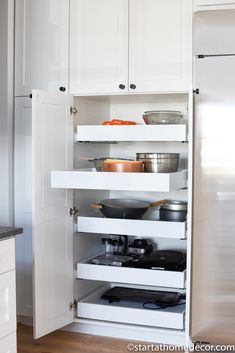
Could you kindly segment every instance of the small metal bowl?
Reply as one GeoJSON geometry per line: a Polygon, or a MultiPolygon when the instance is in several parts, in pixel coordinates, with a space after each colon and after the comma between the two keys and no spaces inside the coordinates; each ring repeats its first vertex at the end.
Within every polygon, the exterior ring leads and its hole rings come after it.
{"type": "Polygon", "coordinates": [[[157,110],[155,111],[148,111],[144,112],[143,119],[145,123],[150,125],[167,124],[179,124],[182,119],[183,116],[181,112],[180,111],[162,110],[157,110]]]}

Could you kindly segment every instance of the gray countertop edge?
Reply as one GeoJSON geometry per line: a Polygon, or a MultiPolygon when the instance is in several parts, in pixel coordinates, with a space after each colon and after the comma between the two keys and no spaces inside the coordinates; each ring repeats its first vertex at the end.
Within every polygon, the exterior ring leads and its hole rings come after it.
{"type": "Polygon", "coordinates": [[[23,228],[16,227],[0,226],[0,241],[4,240],[8,240],[6,239],[14,237],[17,235],[23,233],[23,228]]]}

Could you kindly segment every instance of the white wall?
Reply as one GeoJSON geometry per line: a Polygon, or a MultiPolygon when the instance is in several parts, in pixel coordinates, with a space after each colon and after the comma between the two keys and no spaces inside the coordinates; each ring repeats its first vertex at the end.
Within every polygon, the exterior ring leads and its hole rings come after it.
{"type": "Polygon", "coordinates": [[[0,3],[0,225],[13,225],[13,58],[14,36],[14,0],[1,0],[0,3]]]}

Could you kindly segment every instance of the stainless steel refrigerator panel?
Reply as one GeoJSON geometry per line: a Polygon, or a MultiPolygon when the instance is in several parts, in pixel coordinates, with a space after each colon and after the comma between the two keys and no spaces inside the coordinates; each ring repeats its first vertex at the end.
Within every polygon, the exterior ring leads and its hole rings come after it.
{"type": "Polygon", "coordinates": [[[235,10],[221,10],[219,11],[209,11],[199,12],[194,15],[194,53],[197,54],[235,54],[235,25],[234,27],[235,20],[235,10]]]}
{"type": "Polygon", "coordinates": [[[195,68],[195,87],[201,91],[195,98],[194,161],[194,190],[193,213],[193,240],[192,305],[191,335],[193,340],[197,340],[215,343],[235,343],[235,321],[235,83],[235,57],[207,57],[203,59],[196,59],[195,68]]]}

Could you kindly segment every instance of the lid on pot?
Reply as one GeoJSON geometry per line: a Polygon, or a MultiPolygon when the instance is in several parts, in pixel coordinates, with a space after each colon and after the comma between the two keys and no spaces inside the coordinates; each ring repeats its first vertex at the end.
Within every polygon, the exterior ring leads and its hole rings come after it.
{"type": "Polygon", "coordinates": [[[178,159],[180,155],[179,153],[157,153],[151,152],[153,153],[136,153],[137,160],[138,159],[167,159],[165,158],[170,159],[176,158],[178,159]]]}
{"type": "Polygon", "coordinates": [[[167,203],[164,204],[159,207],[162,209],[163,209],[175,211],[187,211],[187,202],[183,201],[173,200],[167,200],[167,203]]]}

